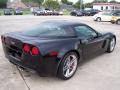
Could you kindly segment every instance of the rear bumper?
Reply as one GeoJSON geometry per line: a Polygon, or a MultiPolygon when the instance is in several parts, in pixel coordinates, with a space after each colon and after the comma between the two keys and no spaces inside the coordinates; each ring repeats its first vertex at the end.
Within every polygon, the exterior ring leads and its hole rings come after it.
{"type": "Polygon", "coordinates": [[[4,13],[4,15],[12,15],[12,13],[4,13]]]}
{"type": "Polygon", "coordinates": [[[31,69],[37,71],[40,75],[45,76],[56,76],[58,68],[59,62],[60,61],[57,57],[53,56],[55,57],[45,56],[33,56],[29,54],[25,54],[23,53],[21,57],[21,58],[18,59],[18,58],[9,54],[5,45],[3,45],[3,47],[6,58],[8,58],[8,60],[12,63],[21,67],[31,69]]]}

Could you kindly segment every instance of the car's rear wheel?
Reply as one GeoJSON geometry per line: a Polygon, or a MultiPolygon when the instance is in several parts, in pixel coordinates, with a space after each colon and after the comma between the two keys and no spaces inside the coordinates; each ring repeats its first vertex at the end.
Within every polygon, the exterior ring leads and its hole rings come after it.
{"type": "Polygon", "coordinates": [[[58,77],[65,80],[70,79],[75,73],[78,66],[78,56],[75,52],[71,52],[67,54],[66,54],[62,60],[60,65],[59,68],[58,73],[58,77]]]}
{"type": "Polygon", "coordinates": [[[120,25],[120,19],[116,21],[116,24],[120,25]]]}
{"type": "Polygon", "coordinates": [[[114,36],[110,41],[110,42],[108,46],[107,52],[109,53],[113,52],[116,44],[116,40],[114,36]]]}
{"type": "Polygon", "coordinates": [[[101,18],[99,16],[96,20],[96,21],[101,22],[101,18]]]}

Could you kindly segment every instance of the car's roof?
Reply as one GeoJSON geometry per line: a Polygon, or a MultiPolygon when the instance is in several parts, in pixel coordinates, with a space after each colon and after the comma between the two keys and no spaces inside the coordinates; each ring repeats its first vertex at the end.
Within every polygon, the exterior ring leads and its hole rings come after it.
{"type": "MultiPolygon", "coordinates": [[[[64,26],[75,25],[79,24],[83,25],[83,23],[76,22],[68,20],[51,20],[43,22],[45,24],[49,24],[59,26],[64,26]]],[[[85,25],[85,24],[84,23],[84,25],[85,25]]]]}

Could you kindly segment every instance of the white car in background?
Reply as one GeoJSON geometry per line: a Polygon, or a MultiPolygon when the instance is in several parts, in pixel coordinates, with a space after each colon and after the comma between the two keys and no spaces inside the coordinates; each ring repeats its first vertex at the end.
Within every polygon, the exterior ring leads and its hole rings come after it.
{"type": "Polygon", "coordinates": [[[93,18],[94,21],[99,21],[97,22],[104,21],[111,21],[113,14],[110,12],[99,12],[99,13],[94,15],[93,18]]]}

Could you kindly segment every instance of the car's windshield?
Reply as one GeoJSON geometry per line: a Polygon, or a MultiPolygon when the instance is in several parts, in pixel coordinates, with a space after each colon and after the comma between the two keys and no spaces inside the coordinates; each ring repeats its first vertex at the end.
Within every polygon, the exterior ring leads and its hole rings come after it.
{"type": "Polygon", "coordinates": [[[44,26],[42,23],[41,25],[37,25],[37,26],[26,30],[22,32],[22,34],[30,36],[42,36],[40,37],[49,36],[73,36],[73,34],[70,35],[66,29],[65,31],[65,28],[54,25],[50,25],[46,24],[48,25],[44,24],[44,26]]]}

